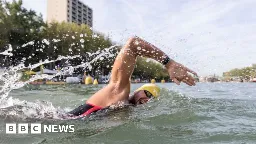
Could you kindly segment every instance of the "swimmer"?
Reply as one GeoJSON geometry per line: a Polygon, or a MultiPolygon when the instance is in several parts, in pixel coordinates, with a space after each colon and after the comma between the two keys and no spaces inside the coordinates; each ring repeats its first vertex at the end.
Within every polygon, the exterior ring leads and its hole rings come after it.
{"type": "Polygon", "coordinates": [[[131,104],[137,105],[139,104],[143,104],[150,100],[150,99],[158,97],[160,92],[160,88],[154,84],[148,84],[144,85],[138,89],[133,94],[129,96],[130,92],[130,79],[132,75],[136,62],[136,57],[140,56],[154,59],[165,66],[171,79],[178,85],[183,82],[190,86],[194,86],[196,84],[194,79],[190,74],[197,76],[197,73],[168,57],[165,53],[158,48],[151,44],[136,36],[129,39],[121,50],[116,58],[113,66],[110,80],[108,85],[103,88],[90,97],[86,102],[86,103],[80,106],[69,113],[73,116],[77,116],[81,117],[89,115],[92,113],[123,101],[123,102],[127,101],[131,104]]]}

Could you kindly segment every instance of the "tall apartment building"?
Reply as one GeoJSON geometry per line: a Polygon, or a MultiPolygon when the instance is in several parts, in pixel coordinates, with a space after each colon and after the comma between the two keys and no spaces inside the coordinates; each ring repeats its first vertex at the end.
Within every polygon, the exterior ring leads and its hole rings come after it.
{"type": "Polygon", "coordinates": [[[93,27],[93,10],[89,7],[80,1],[78,0],[47,0],[47,22],[49,23],[55,20],[55,21],[62,22],[71,22],[79,24],[86,24],[90,26],[91,27],[93,27]]]}

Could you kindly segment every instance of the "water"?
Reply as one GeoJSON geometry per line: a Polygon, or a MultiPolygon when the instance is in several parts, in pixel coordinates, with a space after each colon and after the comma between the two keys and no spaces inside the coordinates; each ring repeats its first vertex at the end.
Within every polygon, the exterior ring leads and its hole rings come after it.
{"type": "MultiPolygon", "coordinates": [[[[196,87],[191,87],[184,85],[178,86],[170,82],[165,84],[158,84],[162,87],[160,99],[135,107],[127,107],[117,110],[112,110],[96,115],[84,120],[62,120],[58,116],[76,107],[85,102],[87,98],[105,85],[92,86],[78,85],[54,86],[48,86],[44,85],[38,86],[27,85],[19,89],[13,90],[9,93],[8,100],[2,100],[0,107],[9,106],[13,106],[10,108],[0,108],[0,143],[17,143],[21,144],[36,143],[44,144],[67,143],[96,143],[100,144],[141,143],[145,144],[168,143],[176,143],[180,144],[189,143],[240,143],[256,143],[256,92],[256,83],[198,83],[196,87]],[[39,122],[45,124],[75,124],[75,133],[43,133],[40,135],[9,135],[5,134],[5,122],[39,122]]],[[[141,86],[143,84],[132,84],[132,91],[141,86]]]]}

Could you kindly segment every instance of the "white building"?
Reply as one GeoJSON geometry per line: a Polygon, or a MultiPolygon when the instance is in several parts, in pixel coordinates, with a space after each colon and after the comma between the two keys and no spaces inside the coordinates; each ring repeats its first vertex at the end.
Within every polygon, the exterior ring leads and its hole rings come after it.
{"type": "Polygon", "coordinates": [[[90,26],[91,27],[93,27],[93,10],[89,7],[80,1],[78,0],[47,0],[47,22],[49,23],[53,21],[62,22],[71,22],[79,24],[86,24],[90,26]]]}

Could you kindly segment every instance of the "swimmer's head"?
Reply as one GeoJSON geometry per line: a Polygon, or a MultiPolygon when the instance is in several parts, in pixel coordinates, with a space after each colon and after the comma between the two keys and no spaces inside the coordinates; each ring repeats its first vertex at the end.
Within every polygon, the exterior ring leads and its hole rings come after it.
{"type": "Polygon", "coordinates": [[[158,97],[160,92],[160,88],[157,85],[153,84],[146,84],[136,90],[133,95],[129,97],[129,102],[136,105],[140,104],[144,104],[145,103],[152,98],[156,98],[158,97]]]}

